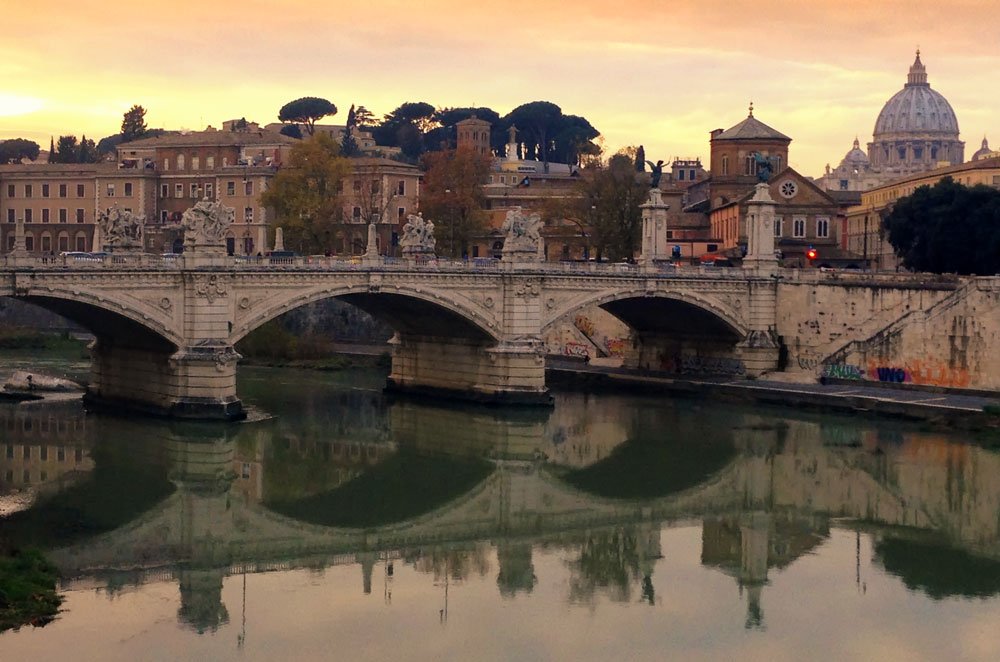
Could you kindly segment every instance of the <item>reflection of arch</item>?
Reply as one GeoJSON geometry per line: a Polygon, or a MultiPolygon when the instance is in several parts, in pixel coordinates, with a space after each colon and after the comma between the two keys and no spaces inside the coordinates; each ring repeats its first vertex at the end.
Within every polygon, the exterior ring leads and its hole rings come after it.
{"type": "MultiPolygon", "coordinates": [[[[716,330],[739,339],[747,335],[748,329],[731,308],[716,299],[697,293],[660,292],[650,295],[643,288],[622,291],[587,293],[575,298],[561,308],[556,309],[542,324],[542,335],[546,333],[551,326],[590,306],[599,306],[630,326],[636,329],[636,320],[630,321],[625,317],[638,315],[642,310],[645,317],[650,317],[649,313],[654,312],[654,302],[667,302],[679,312],[690,313],[697,311],[700,315],[699,323],[710,325],[715,322],[716,330]]],[[[686,319],[684,324],[689,325],[691,320],[686,319]]]]}
{"type": "Polygon", "coordinates": [[[287,312],[314,302],[332,298],[338,298],[361,309],[399,331],[415,332],[433,336],[467,338],[484,341],[499,341],[498,333],[489,327],[482,315],[469,302],[452,300],[408,286],[394,286],[392,292],[372,293],[366,284],[348,286],[337,289],[325,288],[302,294],[289,293],[289,298],[270,301],[270,305],[242,322],[229,339],[234,344],[257,328],[287,312]]]}

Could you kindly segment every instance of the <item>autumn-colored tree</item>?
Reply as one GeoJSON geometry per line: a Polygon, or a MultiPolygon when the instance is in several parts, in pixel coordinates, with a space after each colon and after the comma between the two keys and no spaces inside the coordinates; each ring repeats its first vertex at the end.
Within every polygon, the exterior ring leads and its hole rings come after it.
{"type": "Polygon", "coordinates": [[[632,258],[638,249],[642,225],[641,206],[648,198],[648,184],[635,170],[634,160],[625,154],[615,154],[604,166],[583,168],[578,185],[578,196],[568,201],[567,215],[590,228],[590,237],[598,259],[623,260],[632,258]]]}
{"type": "Polygon", "coordinates": [[[425,172],[420,205],[424,218],[434,222],[438,254],[457,257],[465,253],[470,239],[485,230],[488,215],[484,208],[485,197],[481,188],[487,178],[491,164],[491,157],[480,154],[469,148],[426,153],[423,158],[425,172]]]}
{"type": "Polygon", "coordinates": [[[277,225],[283,228],[286,246],[304,253],[321,253],[331,248],[334,227],[342,215],[341,188],[349,168],[348,161],[339,156],[339,148],[335,141],[325,134],[319,134],[292,147],[288,164],[282,167],[261,199],[264,205],[274,209],[277,225]]]}

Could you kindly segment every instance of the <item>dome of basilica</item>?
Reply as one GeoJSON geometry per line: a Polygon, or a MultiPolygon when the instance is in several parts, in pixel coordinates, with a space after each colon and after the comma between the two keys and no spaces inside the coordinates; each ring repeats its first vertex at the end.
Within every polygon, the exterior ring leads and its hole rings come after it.
{"type": "Polygon", "coordinates": [[[847,153],[841,162],[839,166],[856,169],[867,168],[870,162],[867,154],[860,147],[858,139],[855,138],[852,149],[847,153]]]}
{"type": "Polygon", "coordinates": [[[910,68],[907,82],[902,90],[898,92],[885,104],[876,121],[874,132],[875,141],[884,136],[903,134],[946,134],[950,137],[958,138],[959,130],[957,119],[951,106],[944,96],[931,88],[927,80],[926,67],[922,64],[918,50],[914,63],[910,68]]]}

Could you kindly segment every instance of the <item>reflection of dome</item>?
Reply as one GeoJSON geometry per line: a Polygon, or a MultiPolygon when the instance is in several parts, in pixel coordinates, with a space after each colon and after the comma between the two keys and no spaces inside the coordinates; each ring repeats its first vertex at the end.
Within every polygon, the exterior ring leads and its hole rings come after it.
{"type": "Polygon", "coordinates": [[[884,106],[877,119],[874,132],[875,140],[887,134],[912,133],[941,133],[957,139],[959,132],[958,123],[954,112],[948,101],[939,93],[931,88],[927,80],[926,68],[922,63],[918,52],[914,63],[910,68],[908,80],[903,89],[895,94],[884,106]]]}
{"type": "Polygon", "coordinates": [[[981,148],[975,152],[971,158],[972,161],[977,161],[982,159],[989,158],[993,152],[989,147],[988,142],[986,137],[984,137],[981,148]]]}

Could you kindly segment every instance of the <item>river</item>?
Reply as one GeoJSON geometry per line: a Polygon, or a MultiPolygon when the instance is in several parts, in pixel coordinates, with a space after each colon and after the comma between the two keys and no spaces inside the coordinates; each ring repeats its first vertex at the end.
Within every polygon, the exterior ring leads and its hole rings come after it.
{"type": "MultiPolygon", "coordinates": [[[[955,434],[925,431],[904,422],[635,395],[556,393],[554,410],[534,411],[476,408],[385,397],[379,390],[385,376],[369,369],[332,373],[244,367],[238,383],[251,420],[233,425],[186,424],[85,414],[79,403],[0,405],[0,531],[9,545],[40,547],[61,572],[62,613],[51,624],[0,633],[0,660],[326,660],[603,660],[1000,659],[1000,453],[955,434]]],[[[67,375],[81,370],[78,364],[61,366],[67,375]]]]}

